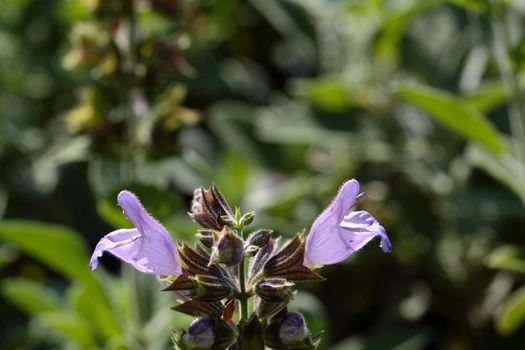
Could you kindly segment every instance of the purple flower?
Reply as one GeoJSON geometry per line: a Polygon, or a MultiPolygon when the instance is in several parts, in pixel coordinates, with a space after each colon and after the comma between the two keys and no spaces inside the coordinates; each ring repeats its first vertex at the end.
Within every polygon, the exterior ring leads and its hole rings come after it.
{"type": "Polygon", "coordinates": [[[212,317],[206,316],[194,319],[189,326],[187,336],[187,341],[194,350],[194,348],[201,349],[207,349],[211,348],[215,341],[215,337],[214,330],[215,323],[212,317]]]}
{"type": "Polygon", "coordinates": [[[365,211],[349,212],[361,195],[359,191],[359,184],[357,180],[353,179],[345,182],[332,202],[314,222],[307,238],[304,264],[309,266],[334,264],[344,260],[376,237],[380,238],[380,246],[384,252],[391,252],[391,245],[385,230],[371,214],[365,211]]]}
{"type": "Polygon", "coordinates": [[[118,194],[117,200],[125,215],[133,224],[136,227],[132,229],[119,229],[112,232],[102,238],[98,243],[92,255],[90,262],[90,266],[92,270],[96,268],[98,264],[98,260],[105,251],[109,252],[115,256],[128,263],[138,270],[145,273],[161,276],[177,276],[181,274],[181,269],[175,244],[166,229],[147,212],[142,205],[136,195],[128,191],[123,191],[118,194]]]}
{"type": "Polygon", "coordinates": [[[279,337],[281,341],[285,344],[291,344],[295,342],[301,342],[308,335],[308,331],[305,320],[302,314],[297,312],[289,312],[283,318],[281,326],[279,330],[279,337]]]}

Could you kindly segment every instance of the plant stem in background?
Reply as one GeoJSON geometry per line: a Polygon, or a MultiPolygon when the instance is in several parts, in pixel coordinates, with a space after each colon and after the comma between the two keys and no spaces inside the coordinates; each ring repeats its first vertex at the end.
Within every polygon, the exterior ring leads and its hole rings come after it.
{"type": "Polygon", "coordinates": [[[136,83],[136,67],[138,59],[136,56],[137,38],[136,6],[135,1],[131,0],[128,5],[127,14],[128,48],[120,48],[121,53],[124,58],[123,63],[123,70],[126,77],[123,88],[124,94],[123,99],[126,103],[126,110],[127,112],[123,162],[122,167],[122,175],[124,180],[129,182],[133,181],[134,176],[135,158],[135,148],[136,116],[133,109],[133,94],[136,83]]]}
{"type": "Polygon", "coordinates": [[[503,10],[494,6],[492,24],[495,37],[494,43],[497,63],[501,74],[502,80],[510,96],[510,100],[509,113],[511,129],[513,139],[512,146],[517,157],[521,160],[522,164],[525,164],[525,113],[521,99],[522,93],[520,85],[519,77],[513,70],[511,60],[509,56],[510,45],[508,29],[505,22],[503,10]]]}

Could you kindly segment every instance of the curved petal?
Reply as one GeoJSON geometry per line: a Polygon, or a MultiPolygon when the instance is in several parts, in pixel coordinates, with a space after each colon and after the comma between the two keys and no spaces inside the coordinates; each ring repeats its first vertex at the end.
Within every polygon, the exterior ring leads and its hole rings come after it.
{"type": "Polygon", "coordinates": [[[95,269],[98,265],[98,259],[102,256],[104,252],[108,252],[129,264],[141,272],[161,276],[175,276],[180,275],[181,269],[177,257],[172,257],[171,246],[166,246],[162,243],[151,239],[147,236],[143,235],[136,229],[120,229],[110,233],[102,238],[97,245],[90,261],[90,265],[91,269],[95,269]]]}
{"type": "Polygon", "coordinates": [[[365,211],[357,211],[351,213],[344,217],[344,218],[340,225],[345,231],[343,234],[342,239],[347,245],[348,249],[353,252],[359,250],[370,241],[376,237],[380,237],[380,246],[385,253],[389,253],[391,250],[391,244],[384,228],[371,214],[365,211]]]}
{"type": "Polygon", "coordinates": [[[126,245],[128,245],[141,236],[137,229],[120,229],[110,233],[102,238],[97,244],[93,253],[90,260],[90,268],[93,270],[97,268],[98,264],[98,260],[106,250],[125,261],[129,260],[128,257],[126,245]]]}
{"type": "Polygon", "coordinates": [[[350,254],[345,243],[341,238],[343,229],[331,226],[326,226],[316,230],[316,234],[307,236],[304,265],[308,266],[315,265],[325,265],[334,264],[342,261],[347,258],[350,254]]]}
{"type": "Polygon", "coordinates": [[[98,259],[106,250],[131,265],[141,272],[162,276],[175,276],[180,275],[181,269],[176,248],[174,243],[166,229],[152,217],[145,210],[137,197],[132,193],[128,191],[121,191],[117,199],[127,218],[137,227],[134,229],[123,229],[117,230],[103,237],[97,245],[93,254],[90,264],[92,269],[96,268],[98,259]]]}
{"type": "Polygon", "coordinates": [[[344,217],[355,203],[360,188],[357,180],[351,179],[344,183],[336,196],[331,203],[313,223],[306,241],[305,262],[306,265],[323,265],[336,263],[345,259],[348,255],[346,246],[341,234],[342,229],[339,226],[344,217]]]}

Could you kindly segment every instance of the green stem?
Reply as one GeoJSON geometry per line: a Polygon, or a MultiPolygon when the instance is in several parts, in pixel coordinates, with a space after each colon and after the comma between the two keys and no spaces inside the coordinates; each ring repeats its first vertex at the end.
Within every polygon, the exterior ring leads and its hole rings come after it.
{"type": "Polygon", "coordinates": [[[136,56],[137,25],[136,16],[136,5],[134,0],[128,3],[129,8],[127,8],[126,18],[128,22],[128,37],[129,45],[128,50],[121,50],[121,54],[124,58],[123,64],[126,77],[123,82],[122,90],[123,94],[123,101],[125,101],[127,108],[127,115],[125,127],[125,139],[123,163],[121,169],[123,182],[132,182],[135,174],[135,166],[136,160],[135,153],[136,149],[135,145],[136,119],[132,106],[132,95],[133,89],[137,82],[135,74],[136,64],[138,59],[136,56]]]}
{"type": "Polygon", "coordinates": [[[495,45],[497,61],[504,85],[505,85],[510,95],[510,99],[509,114],[513,139],[513,145],[516,156],[525,164],[525,113],[523,104],[521,100],[522,93],[519,78],[513,70],[509,53],[510,48],[509,35],[503,16],[502,9],[495,8],[493,11],[494,15],[493,26],[496,38],[495,45]]]}
{"type": "MultiPolygon", "coordinates": [[[[246,293],[245,278],[245,257],[243,257],[239,267],[240,294],[241,324],[244,325],[248,318],[248,302],[246,293]]],[[[242,228],[239,233],[242,240],[245,241],[242,228]]]]}

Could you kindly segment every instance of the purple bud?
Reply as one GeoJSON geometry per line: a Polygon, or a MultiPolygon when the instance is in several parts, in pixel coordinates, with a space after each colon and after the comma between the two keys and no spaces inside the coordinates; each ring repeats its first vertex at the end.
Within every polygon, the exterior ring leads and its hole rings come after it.
{"type": "Polygon", "coordinates": [[[293,343],[300,342],[304,340],[308,333],[304,317],[301,313],[291,312],[286,314],[282,320],[281,326],[279,330],[279,337],[282,342],[287,345],[293,343]]]}
{"type": "Polygon", "coordinates": [[[207,316],[201,317],[194,319],[189,326],[186,340],[189,345],[193,348],[203,349],[207,349],[211,348],[215,341],[214,328],[215,323],[212,317],[207,316]]]}
{"type": "Polygon", "coordinates": [[[228,266],[232,266],[237,264],[242,261],[244,253],[243,241],[232,231],[225,226],[222,231],[217,234],[217,239],[212,249],[212,253],[210,263],[222,263],[228,266]]]}
{"type": "Polygon", "coordinates": [[[229,206],[220,192],[214,185],[209,189],[200,188],[195,190],[190,215],[194,220],[196,222],[206,229],[221,230],[226,223],[223,219],[223,217],[231,217],[233,214],[229,206]]]}

